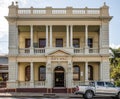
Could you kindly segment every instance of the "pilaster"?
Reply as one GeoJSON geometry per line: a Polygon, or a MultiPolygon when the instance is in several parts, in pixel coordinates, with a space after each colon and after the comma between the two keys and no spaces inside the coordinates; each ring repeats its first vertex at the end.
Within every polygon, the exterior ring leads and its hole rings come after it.
{"type": "Polygon", "coordinates": [[[48,61],[46,64],[46,87],[50,89],[53,87],[52,84],[53,80],[52,79],[52,74],[51,65],[51,61],[48,61]]]}
{"type": "Polygon", "coordinates": [[[16,24],[14,23],[9,23],[9,55],[17,55],[18,53],[18,28],[16,24]]]}
{"type": "Polygon", "coordinates": [[[73,79],[73,72],[72,65],[73,65],[71,60],[69,61],[68,62],[68,66],[67,70],[68,68],[67,73],[68,73],[67,76],[66,85],[67,83],[67,88],[72,88],[73,87],[72,83],[73,79]]]}
{"type": "Polygon", "coordinates": [[[109,54],[109,24],[107,22],[103,22],[100,28],[100,46],[101,44],[100,49],[100,54],[109,54]],[[104,35],[104,36],[103,37],[103,35],[104,35]]]}
{"type": "Polygon", "coordinates": [[[102,71],[102,75],[100,76],[102,76],[101,80],[104,81],[110,81],[110,69],[109,62],[105,61],[101,63],[102,71]],[[103,75],[104,75],[104,76],[103,77],[103,75]]]}

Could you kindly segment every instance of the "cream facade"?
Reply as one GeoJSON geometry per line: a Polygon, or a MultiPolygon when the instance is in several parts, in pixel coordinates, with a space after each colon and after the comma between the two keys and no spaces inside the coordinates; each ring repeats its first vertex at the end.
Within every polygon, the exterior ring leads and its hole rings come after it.
{"type": "Polygon", "coordinates": [[[75,86],[79,84],[86,83],[91,80],[99,80],[108,81],[110,80],[109,75],[109,21],[113,18],[109,14],[109,7],[104,3],[103,7],[97,8],[74,8],[70,7],[64,8],[54,8],[50,7],[42,8],[19,8],[17,4],[12,3],[9,7],[9,13],[6,17],[9,23],[9,80],[7,84],[8,88],[39,88],[44,89],[48,92],[53,92],[53,89],[57,87],[66,88],[69,93],[75,86]]]}

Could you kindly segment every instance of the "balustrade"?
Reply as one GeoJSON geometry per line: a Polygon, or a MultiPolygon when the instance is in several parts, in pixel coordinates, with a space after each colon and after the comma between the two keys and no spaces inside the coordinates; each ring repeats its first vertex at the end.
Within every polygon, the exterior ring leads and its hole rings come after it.
{"type": "Polygon", "coordinates": [[[18,8],[17,14],[20,15],[27,15],[31,14],[36,15],[42,15],[40,14],[46,15],[44,14],[48,15],[51,14],[55,15],[59,14],[58,15],[62,14],[63,15],[64,14],[65,15],[69,14],[67,12],[71,12],[71,15],[100,15],[100,9],[92,9],[86,8],[88,9],[84,8],[85,9],[81,8],[77,9],[79,8],[72,8],[71,11],[67,11],[69,10],[66,8],[62,9],[64,8],[51,8],[51,7],[47,9],[45,8],[25,8],[27,9],[23,8],[18,8]],[[52,13],[49,13],[50,12],[52,13]]]}

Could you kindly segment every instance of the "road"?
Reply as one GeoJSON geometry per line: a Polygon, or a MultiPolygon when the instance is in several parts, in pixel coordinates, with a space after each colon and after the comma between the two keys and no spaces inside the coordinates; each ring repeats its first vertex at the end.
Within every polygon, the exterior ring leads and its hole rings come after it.
{"type": "MultiPolygon", "coordinates": [[[[0,98],[1,99],[85,99],[83,98],[47,98],[35,97],[37,98],[31,97],[3,97],[5,98],[1,97],[0,98]]],[[[92,99],[111,99],[113,98],[107,97],[95,97],[92,99]]]]}

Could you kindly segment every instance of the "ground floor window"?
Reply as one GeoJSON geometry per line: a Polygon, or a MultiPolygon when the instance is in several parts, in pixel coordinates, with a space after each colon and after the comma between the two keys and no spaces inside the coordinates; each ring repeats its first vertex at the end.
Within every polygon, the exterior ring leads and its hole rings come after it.
{"type": "Polygon", "coordinates": [[[93,80],[93,67],[90,65],[88,65],[88,80],[93,80]]]}
{"type": "Polygon", "coordinates": [[[39,69],[39,81],[45,81],[46,77],[46,67],[44,66],[40,66],[39,69]]]}
{"type": "Polygon", "coordinates": [[[30,66],[27,66],[25,69],[25,81],[30,81],[30,66]]]}
{"type": "Polygon", "coordinates": [[[78,65],[74,65],[73,68],[73,80],[80,80],[80,67],[78,65]]]}

